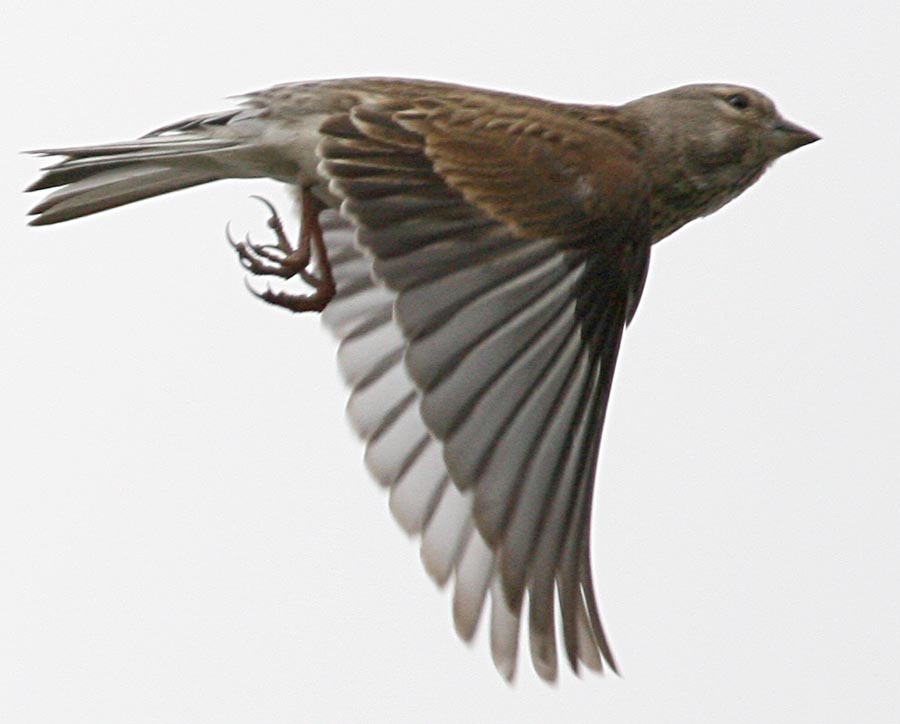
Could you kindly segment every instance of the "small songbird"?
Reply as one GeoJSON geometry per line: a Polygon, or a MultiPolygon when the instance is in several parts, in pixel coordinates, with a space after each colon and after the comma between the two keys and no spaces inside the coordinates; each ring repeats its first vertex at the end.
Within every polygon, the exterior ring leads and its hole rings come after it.
{"type": "Polygon", "coordinates": [[[515,672],[520,620],[526,613],[533,667],[547,681],[557,677],[555,599],[559,599],[561,641],[571,668],[617,669],[600,621],[592,579],[589,538],[593,486],[604,418],[622,333],[634,315],[646,277],[651,245],[692,220],[715,211],[752,185],[775,159],[819,138],[782,117],[767,97],[751,88],[722,84],[687,85],[616,106],[573,105],[437,82],[370,78],[284,84],[248,95],[235,110],[188,118],[130,142],[37,151],[62,157],[29,190],[61,187],[34,208],[32,224],[53,224],[168,192],[221,179],[268,177],[294,186],[301,210],[300,238],[292,244],[270,204],[272,244],[229,240],[250,273],[300,279],[305,294],[267,289],[258,296],[294,311],[317,310],[340,339],[339,366],[351,388],[348,415],[366,445],[365,462],[375,478],[390,489],[390,508],[405,531],[421,535],[424,566],[439,584],[455,578],[453,608],[456,630],[466,641],[473,636],[488,591],[491,597],[490,636],[493,661],[507,679],[515,672]]]}

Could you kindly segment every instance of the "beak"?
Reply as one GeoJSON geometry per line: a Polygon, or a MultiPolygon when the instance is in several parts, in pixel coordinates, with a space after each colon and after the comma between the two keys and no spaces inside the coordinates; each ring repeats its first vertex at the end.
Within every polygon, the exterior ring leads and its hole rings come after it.
{"type": "Polygon", "coordinates": [[[780,155],[787,153],[801,147],[820,140],[820,136],[791,122],[784,119],[778,119],[773,126],[773,137],[774,145],[780,155]]]}

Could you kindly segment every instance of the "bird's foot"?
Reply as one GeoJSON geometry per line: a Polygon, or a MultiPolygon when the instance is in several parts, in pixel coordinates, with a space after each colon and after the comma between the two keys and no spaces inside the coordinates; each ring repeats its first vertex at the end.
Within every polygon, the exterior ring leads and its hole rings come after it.
{"type": "Polygon", "coordinates": [[[301,192],[301,226],[300,239],[295,248],[288,240],[277,212],[269,201],[259,196],[254,196],[267,206],[271,214],[267,223],[277,237],[275,244],[261,244],[250,241],[249,235],[239,242],[234,241],[227,226],[226,235],[229,243],[236,252],[242,266],[255,276],[276,276],[286,280],[297,276],[314,290],[310,293],[303,294],[274,290],[269,286],[263,291],[256,290],[245,280],[248,289],[256,296],[267,302],[295,312],[322,311],[335,294],[335,285],[318,218],[322,205],[305,187],[301,192]]]}

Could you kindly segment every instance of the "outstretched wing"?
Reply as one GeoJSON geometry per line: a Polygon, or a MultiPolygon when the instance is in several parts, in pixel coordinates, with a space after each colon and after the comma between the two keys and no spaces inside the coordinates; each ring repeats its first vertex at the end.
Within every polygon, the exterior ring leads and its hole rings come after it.
{"type": "Polygon", "coordinates": [[[338,286],[337,295],[325,312],[325,321],[341,337],[340,364],[353,392],[347,409],[358,433],[367,440],[366,461],[375,478],[391,489],[391,508],[405,530],[422,534],[422,556],[429,573],[441,584],[455,573],[454,617],[459,634],[472,637],[488,590],[492,595],[491,639],[494,662],[507,678],[514,674],[520,618],[526,591],[532,660],[539,675],[552,680],[557,672],[553,594],[559,594],[564,647],[573,670],[582,662],[593,670],[615,665],[599,619],[590,571],[589,530],[592,493],[601,432],[622,331],[640,296],[650,251],[649,200],[633,147],[611,130],[555,117],[551,125],[533,109],[506,106],[506,114],[483,98],[465,103],[407,98],[401,103],[371,101],[330,117],[321,128],[319,172],[342,202],[340,215],[326,211],[322,219],[338,286]]]}

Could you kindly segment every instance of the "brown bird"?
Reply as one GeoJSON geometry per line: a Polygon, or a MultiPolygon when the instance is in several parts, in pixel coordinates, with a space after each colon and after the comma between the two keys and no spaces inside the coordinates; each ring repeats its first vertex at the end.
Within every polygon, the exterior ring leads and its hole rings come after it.
{"type": "Polygon", "coordinates": [[[591,572],[589,537],[593,485],[603,424],[622,331],[634,315],[646,277],[651,246],[688,222],[721,207],[753,184],[777,157],[819,138],[780,116],[769,98],[750,88],[721,84],[687,85],[616,106],[573,105],[435,82],[385,79],[348,79],[282,85],[247,95],[238,109],[182,120],[132,142],[38,151],[42,155],[64,155],[29,190],[61,187],[33,209],[32,225],[60,222],[167,192],[225,178],[269,177],[295,186],[302,211],[298,244],[289,243],[274,208],[269,221],[276,243],[231,242],[251,273],[299,278],[312,288],[306,295],[266,290],[260,297],[295,311],[324,310],[324,322],[340,337],[339,365],[352,390],[347,412],[366,445],[366,463],[377,481],[390,488],[390,508],[405,531],[421,535],[424,566],[440,585],[455,576],[454,619],[460,637],[472,638],[488,591],[491,597],[490,633],[493,661],[507,679],[514,675],[525,594],[532,661],[539,675],[553,681],[557,673],[554,599],[558,596],[564,651],[572,668],[617,669],[599,618],[591,572]]]}

